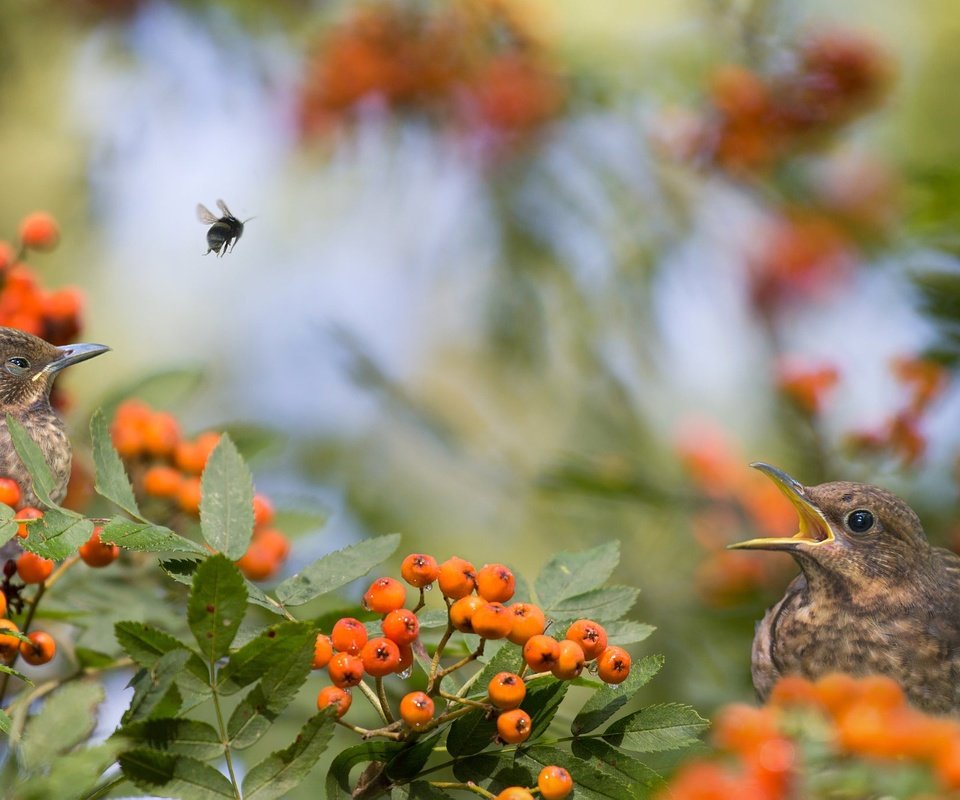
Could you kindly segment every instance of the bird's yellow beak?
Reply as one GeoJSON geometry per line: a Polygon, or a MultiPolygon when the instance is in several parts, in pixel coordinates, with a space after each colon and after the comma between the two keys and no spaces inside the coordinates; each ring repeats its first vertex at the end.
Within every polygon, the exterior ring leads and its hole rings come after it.
{"type": "Polygon", "coordinates": [[[819,546],[834,540],[835,536],[825,516],[807,497],[805,487],[783,471],[766,463],[756,462],[750,465],[762,472],[772,480],[797,510],[799,517],[799,530],[793,537],[782,537],[758,538],[729,545],[728,549],[794,550],[801,546],[819,546]]]}

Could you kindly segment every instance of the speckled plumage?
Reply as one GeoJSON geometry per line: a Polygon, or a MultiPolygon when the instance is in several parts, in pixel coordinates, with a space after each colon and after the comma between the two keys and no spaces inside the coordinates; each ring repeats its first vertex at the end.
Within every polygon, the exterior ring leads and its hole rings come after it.
{"type": "Polygon", "coordinates": [[[779,676],[794,673],[813,679],[836,670],[854,675],[881,674],[897,680],[914,706],[935,713],[960,713],[960,557],[928,543],[919,518],[902,499],[879,487],[843,481],[804,488],[776,469],[758,465],[777,482],[801,513],[801,532],[789,539],[759,539],[736,546],[751,549],[787,550],[803,571],[789,586],[783,599],[769,609],[757,627],[752,656],[753,683],[761,699],[765,699],[779,676]],[[851,512],[869,511],[874,521],[869,530],[859,532],[850,528],[851,512]]]}

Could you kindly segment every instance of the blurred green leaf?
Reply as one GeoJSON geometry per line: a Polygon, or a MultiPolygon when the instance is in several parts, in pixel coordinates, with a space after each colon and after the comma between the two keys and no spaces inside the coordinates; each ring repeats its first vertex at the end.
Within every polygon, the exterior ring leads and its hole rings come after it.
{"type": "Polygon", "coordinates": [[[595,589],[563,599],[544,610],[558,620],[572,620],[584,618],[592,619],[605,625],[612,620],[617,620],[629,611],[635,603],[639,593],[639,589],[623,586],[609,586],[595,589]]]}
{"type": "Polygon", "coordinates": [[[12,667],[0,663],[0,672],[14,677],[25,682],[27,684],[32,686],[34,683],[19,671],[12,667]]]}
{"type": "Polygon", "coordinates": [[[699,734],[710,724],[691,707],[676,702],[649,706],[641,710],[616,721],[609,727],[603,737],[609,744],[628,750],[640,752],[655,752],[685,747],[697,741],[699,734]]]}
{"type": "Polygon", "coordinates": [[[223,755],[224,748],[217,730],[210,724],[196,720],[180,718],[157,718],[127,724],[115,734],[115,738],[126,743],[126,748],[132,748],[139,745],[155,750],[178,754],[188,755],[201,760],[207,760],[223,755]]]}
{"type": "Polygon", "coordinates": [[[70,800],[84,798],[96,787],[104,771],[115,761],[118,750],[116,743],[107,742],[99,745],[60,756],[51,764],[49,773],[45,775],[34,774],[26,776],[16,788],[15,797],[19,800],[70,800]]]}
{"type": "Polygon", "coordinates": [[[11,728],[12,721],[5,711],[0,708],[0,732],[9,733],[11,728]]]}
{"type": "Polygon", "coordinates": [[[108,426],[101,410],[97,409],[90,420],[90,429],[96,478],[95,487],[97,492],[131,515],[140,518],[140,513],[133,490],[120,457],[113,445],[108,426]]]}
{"type": "Polygon", "coordinates": [[[478,709],[453,721],[449,728],[446,743],[447,753],[456,758],[476,754],[483,750],[492,743],[497,731],[495,719],[487,717],[486,711],[478,709]]]}
{"type": "Polygon", "coordinates": [[[224,555],[215,555],[207,559],[198,566],[192,586],[187,607],[187,620],[202,653],[208,662],[213,662],[227,653],[246,611],[247,595],[243,580],[237,568],[224,555]]]}
{"type": "Polygon", "coordinates": [[[293,606],[300,605],[328,592],[335,590],[366,574],[375,566],[393,554],[400,542],[400,534],[390,534],[360,542],[324,556],[311,564],[299,573],[284,581],[276,587],[276,596],[284,605],[293,606]]]}
{"type": "Polygon", "coordinates": [[[135,675],[130,684],[135,691],[129,707],[123,718],[124,724],[147,719],[166,697],[179,673],[184,667],[190,655],[186,650],[179,649],[170,651],[159,658],[153,665],[142,669],[135,675]]]}
{"type": "Polygon", "coordinates": [[[200,509],[201,529],[204,538],[214,549],[233,561],[242,557],[246,551],[252,535],[254,524],[252,475],[229,436],[224,433],[211,454],[203,472],[200,509]]]}
{"type": "Polygon", "coordinates": [[[136,522],[120,517],[115,517],[106,523],[101,533],[101,541],[116,544],[125,549],[137,551],[154,552],[186,552],[205,556],[210,553],[203,546],[184,537],[165,527],[149,523],[136,522]]]}
{"type": "Polygon", "coordinates": [[[57,484],[49,467],[44,458],[39,446],[26,430],[9,412],[6,416],[6,424],[14,447],[31,478],[33,490],[40,502],[49,508],[57,507],[57,503],[53,501],[52,495],[56,488],[57,484]]]}
{"type": "Polygon", "coordinates": [[[251,768],[244,778],[242,787],[244,800],[271,800],[284,796],[307,777],[326,747],[333,733],[335,715],[332,708],[309,719],[293,742],[287,749],[273,753],[251,768]]]}
{"type": "Polygon", "coordinates": [[[55,508],[47,508],[42,518],[33,521],[30,526],[30,535],[21,541],[21,547],[45,558],[58,561],[73,555],[90,537],[94,527],[93,522],[75,513],[55,508]]]}
{"type": "Polygon", "coordinates": [[[599,586],[605,582],[619,563],[620,555],[620,542],[614,540],[590,549],[578,552],[560,552],[548,561],[539,574],[535,584],[536,593],[541,605],[545,609],[552,608],[566,599],[582,594],[599,586]]]}
{"type": "Polygon", "coordinates": [[[0,545],[4,544],[12,538],[17,533],[19,526],[19,521],[14,520],[14,509],[4,504],[0,504],[0,545]]]}
{"type": "Polygon", "coordinates": [[[66,684],[47,697],[40,710],[27,724],[20,750],[20,758],[26,770],[33,771],[52,763],[59,757],[86,740],[95,728],[98,708],[105,698],[104,688],[96,681],[84,680],[66,684]]]}
{"type": "Polygon", "coordinates": [[[396,787],[392,791],[392,795],[398,800],[452,800],[450,795],[424,781],[415,781],[412,783],[396,787]]]}
{"type": "Polygon", "coordinates": [[[325,781],[325,800],[350,800],[353,796],[353,789],[350,784],[350,773],[353,768],[361,764],[375,761],[382,762],[389,760],[405,747],[404,743],[388,741],[370,741],[344,749],[333,759],[325,781]]]}
{"type": "Polygon", "coordinates": [[[593,737],[586,737],[572,742],[572,750],[574,755],[602,770],[615,776],[629,787],[630,798],[650,798],[661,792],[665,784],[664,778],[655,770],[604,741],[593,737]]]}
{"type": "Polygon", "coordinates": [[[531,726],[530,741],[534,741],[546,732],[558,710],[566,694],[569,685],[567,681],[562,681],[552,678],[542,678],[528,682],[526,695],[520,707],[531,716],[531,726]]]}
{"type": "Polygon", "coordinates": [[[114,663],[116,659],[109,654],[88,648],[79,646],[74,648],[74,655],[77,661],[78,666],[82,668],[92,668],[97,669],[108,666],[114,663]]]}
{"type": "Polygon", "coordinates": [[[138,787],[153,794],[187,800],[223,797],[235,800],[236,796],[229,780],[213,767],[187,756],[165,753],[145,748],[138,748],[121,754],[118,759],[124,776],[138,787]]]}
{"type": "Polygon", "coordinates": [[[662,668],[665,658],[661,655],[651,655],[634,664],[626,680],[618,685],[605,685],[593,693],[580,709],[571,724],[571,732],[576,736],[592,731],[607,721],[629,701],[639,689],[648,683],[662,668]]]}

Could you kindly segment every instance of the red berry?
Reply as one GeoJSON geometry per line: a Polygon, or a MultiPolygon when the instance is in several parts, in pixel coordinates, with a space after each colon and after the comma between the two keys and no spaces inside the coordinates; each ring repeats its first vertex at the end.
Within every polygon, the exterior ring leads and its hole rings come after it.
{"type": "Polygon", "coordinates": [[[505,603],[513,597],[515,590],[515,578],[510,569],[501,564],[487,564],[477,572],[476,579],[477,593],[487,601],[505,603]]]}
{"type": "Polygon", "coordinates": [[[557,660],[551,668],[552,675],[561,680],[571,680],[579,676],[583,669],[585,661],[584,653],[580,645],[573,641],[565,639],[559,642],[559,651],[557,660]]]}
{"type": "Polygon", "coordinates": [[[600,624],[588,619],[580,619],[571,624],[566,632],[565,639],[575,642],[582,648],[585,657],[588,661],[597,658],[607,646],[607,635],[605,630],[600,624]]]}
{"type": "Polygon", "coordinates": [[[439,572],[439,565],[434,557],[426,554],[410,554],[403,561],[401,565],[401,576],[406,582],[415,587],[420,588],[430,585],[436,580],[439,572]]]}
{"type": "Polygon", "coordinates": [[[435,708],[434,701],[423,691],[410,692],[402,698],[399,706],[400,716],[407,725],[415,729],[421,728],[433,719],[435,708]]]}
{"type": "Polygon", "coordinates": [[[476,586],[476,571],[473,564],[457,556],[453,556],[439,566],[438,584],[442,593],[450,599],[459,599],[472,593],[476,586]]]}
{"type": "Polygon", "coordinates": [[[0,477],[0,503],[13,507],[17,506],[20,502],[21,498],[21,490],[19,485],[15,480],[5,477],[0,477]]]}
{"type": "Polygon", "coordinates": [[[374,637],[366,643],[360,653],[361,658],[365,672],[375,677],[381,677],[396,671],[400,661],[400,652],[396,643],[385,637],[374,637]]]}
{"type": "Polygon", "coordinates": [[[26,584],[41,583],[45,581],[52,573],[54,568],[54,562],[39,556],[34,553],[28,551],[21,554],[17,560],[17,571],[20,577],[26,584]]]}
{"type": "Polygon", "coordinates": [[[379,614],[385,614],[404,607],[406,600],[406,591],[401,582],[391,577],[381,577],[374,581],[363,596],[362,601],[364,608],[379,614]]]}
{"type": "Polygon", "coordinates": [[[484,638],[493,640],[505,638],[510,632],[513,622],[513,617],[502,603],[496,602],[487,602],[479,606],[474,612],[471,619],[471,623],[474,633],[484,638]]]}
{"type": "Polygon", "coordinates": [[[339,652],[333,656],[327,666],[328,674],[333,684],[338,687],[343,689],[358,685],[364,676],[364,666],[362,661],[358,656],[345,652],[339,652]]]}
{"type": "Polygon", "coordinates": [[[35,631],[28,634],[30,644],[20,641],[19,648],[21,657],[28,663],[32,665],[40,665],[48,663],[54,656],[56,649],[55,639],[47,633],[42,631],[35,631]]]}
{"type": "Polygon", "coordinates": [[[368,636],[365,626],[358,619],[345,617],[337,621],[332,628],[330,636],[334,649],[341,652],[345,652],[355,655],[359,653],[368,640],[368,636]]]}
{"type": "Polygon", "coordinates": [[[417,637],[419,633],[419,622],[417,616],[411,611],[407,609],[397,609],[387,614],[381,624],[384,635],[399,645],[412,643],[417,637]]]}
{"type": "Polygon", "coordinates": [[[513,619],[513,623],[507,638],[511,643],[523,646],[533,635],[542,634],[546,627],[546,619],[542,610],[536,605],[529,603],[514,603],[507,608],[513,619]]]}
{"type": "Polygon", "coordinates": [[[619,646],[608,646],[600,655],[597,660],[598,676],[605,682],[611,684],[619,684],[628,677],[631,666],[631,658],[628,652],[619,646]]]}
{"type": "Polygon", "coordinates": [[[531,733],[532,725],[530,715],[521,709],[517,708],[500,713],[497,719],[497,729],[500,739],[504,742],[510,744],[517,744],[526,740],[531,733]]]}
{"type": "Polygon", "coordinates": [[[521,677],[511,672],[500,672],[491,679],[488,685],[488,697],[491,703],[499,709],[506,710],[519,707],[526,694],[526,685],[521,677]]]}
{"type": "MultiPolygon", "coordinates": [[[[21,509],[15,513],[14,518],[18,520],[28,520],[39,519],[43,517],[43,512],[36,508],[28,506],[21,509]]],[[[28,538],[29,532],[29,525],[23,522],[18,525],[17,536],[24,539],[28,538]]]]}
{"type": "Polygon", "coordinates": [[[81,558],[87,565],[97,568],[107,566],[119,557],[120,549],[117,545],[102,543],[100,537],[102,527],[95,527],[89,540],[79,548],[79,554],[81,558]]]}
{"type": "Polygon", "coordinates": [[[562,767],[550,765],[543,767],[538,776],[537,783],[543,800],[561,800],[569,795],[573,789],[573,781],[568,771],[562,767]]]}
{"type": "Polygon", "coordinates": [[[336,715],[339,720],[348,710],[352,702],[352,696],[349,690],[334,686],[327,686],[320,690],[317,699],[317,706],[318,710],[322,710],[327,707],[332,705],[336,707],[336,715]]]}
{"type": "Polygon", "coordinates": [[[560,652],[559,644],[555,638],[542,634],[530,637],[523,647],[523,658],[527,665],[535,672],[551,671],[558,659],[560,652]]]}
{"type": "Polygon", "coordinates": [[[56,247],[59,241],[59,228],[54,218],[46,212],[38,211],[27,215],[21,220],[19,231],[20,239],[23,245],[28,248],[38,250],[50,250],[56,247]]]}
{"type": "Polygon", "coordinates": [[[318,633],[316,637],[314,654],[312,668],[315,670],[324,668],[329,663],[333,656],[333,647],[330,638],[324,634],[318,633]]]}

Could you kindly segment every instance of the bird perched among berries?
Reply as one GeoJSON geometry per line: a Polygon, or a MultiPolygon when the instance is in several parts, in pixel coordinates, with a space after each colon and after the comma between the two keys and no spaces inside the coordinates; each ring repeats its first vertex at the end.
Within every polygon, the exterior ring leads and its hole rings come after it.
{"type": "Polygon", "coordinates": [[[10,477],[19,484],[21,491],[20,507],[39,505],[29,474],[14,448],[6,423],[6,414],[10,415],[20,423],[37,443],[55,478],[50,498],[59,503],[65,496],[71,468],[71,446],[60,417],[50,404],[49,395],[56,376],[66,367],[106,352],[110,348],[99,344],[75,344],[59,347],[18,329],[0,327],[0,476],[10,477]]]}
{"type": "Polygon", "coordinates": [[[788,587],[784,597],[767,611],[756,630],[752,655],[752,678],[759,697],[764,700],[780,675],[795,674],[813,679],[834,671],[855,675],[880,674],[897,680],[914,706],[931,713],[960,713],[960,557],[928,543],[918,516],[902,499],[879,487],[851,482],[831,482],[807,488],[781,470],[759,462],[752,465],[771,478],[799,512],[799,531],[793,537],[751,539],[730,548],[783,551],[791,554],[803,571],[788,587]]]}

